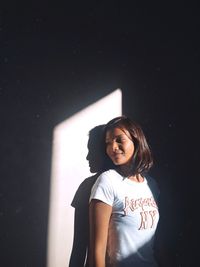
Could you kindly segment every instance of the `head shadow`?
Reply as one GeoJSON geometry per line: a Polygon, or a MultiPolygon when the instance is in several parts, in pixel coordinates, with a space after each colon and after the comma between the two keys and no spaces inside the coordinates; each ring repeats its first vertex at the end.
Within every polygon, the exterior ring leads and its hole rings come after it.
{"type": "Polygon", "coordinates": [[[91,173],[95,173],[102,172],[105,168],[105,154],[104,135],[104,125],[99,125],[97,126],[96,126],[89,131],[89,137],[87,146],[88,148],[88,153],[86,157],[86,158],[88,161],[91,173]]]}

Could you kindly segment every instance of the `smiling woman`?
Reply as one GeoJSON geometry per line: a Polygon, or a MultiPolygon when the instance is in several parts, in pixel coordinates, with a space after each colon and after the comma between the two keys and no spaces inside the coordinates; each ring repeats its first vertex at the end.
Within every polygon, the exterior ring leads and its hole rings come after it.
{"type": "Polygon", "coordinates": [[[112,167],[100,175],[96,181],[92,189],[90,199],[90,267],[129,267],[133,266],[142,267],[154,267],[158,266],[155,257],[153,248],[154,246],[154,238],[159,218],[159,214],[157,202],[159,191],[155,182],[147,173],[152,166],[153,162],[150,150],[143,132],[140,126],[125,116],[121,116],[113,119],[105,125],[104,138],[105,150],[108,158],[112,163],[112,167]]]}

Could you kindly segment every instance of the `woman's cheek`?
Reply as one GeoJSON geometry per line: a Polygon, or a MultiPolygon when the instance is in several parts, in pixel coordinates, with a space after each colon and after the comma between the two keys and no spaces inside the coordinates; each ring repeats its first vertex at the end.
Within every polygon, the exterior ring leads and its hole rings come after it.
{"type": "Polygon", "coordinates": [[[110,157],[108,158],[112,158],[110,156],[110,151],[109,146],[106,150],[106,154],[110,157]]]}

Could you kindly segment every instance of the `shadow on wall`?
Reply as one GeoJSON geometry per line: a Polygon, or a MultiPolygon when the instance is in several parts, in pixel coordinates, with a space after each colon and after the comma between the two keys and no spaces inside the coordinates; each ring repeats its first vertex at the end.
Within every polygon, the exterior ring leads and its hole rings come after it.
{"type": "Polygon", "coordinates": [[[87,178],[81,183],[76,192],[71,205],[75,208],[74,219],[74,232],[73,245],[70,260],[69,267],[79,267],[88,266],[88,261],[87,254],[89,243],[89,200],[91,189],[99,175],[104,169],[104,154],[105,154],[103,141],[102,137],[103,129],[104,125],[98,125],[90,130],[89,134],[88,147],[88,152],[87,159],[89,163],[90,171],[92,173],[96,173],[96,174],[87,178]]]}

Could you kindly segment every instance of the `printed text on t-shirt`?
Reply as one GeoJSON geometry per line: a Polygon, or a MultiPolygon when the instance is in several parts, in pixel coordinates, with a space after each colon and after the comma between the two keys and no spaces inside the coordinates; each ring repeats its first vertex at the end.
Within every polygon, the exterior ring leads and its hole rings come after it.
{"type": "Polygon", "coordinates": [[[146,229],[149,228],[153,228],[154,226],[155,221],[157,213],[158,213],[157,210],[158,208],[156,203],[153,197],[148,198],[130,199],[127,197],[125,197],[125,204],[124,211],[125,215],[128,215],[129,210],[132,212],[136,211],[135,210],[140,208],[141,210],[140,214],[141,218],[141,222],[139,227],[138,230],[146,229]],[[151,210],[146,210],[146,207],[151,207],[155,209],[151,210]]]}

